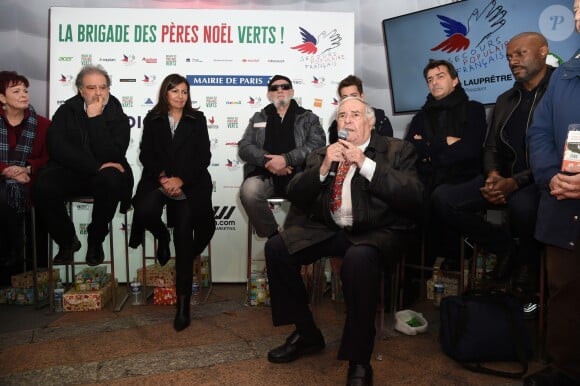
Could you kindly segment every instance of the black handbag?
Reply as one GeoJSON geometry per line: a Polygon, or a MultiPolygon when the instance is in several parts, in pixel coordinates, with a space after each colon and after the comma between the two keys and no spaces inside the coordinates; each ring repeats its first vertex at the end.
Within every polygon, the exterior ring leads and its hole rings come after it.
{"type": "Polygon", "coordinates": [[[533,351],[530,337],[523,316],[522,303],[512,295],[504,292],[487,290],[471,290],[460,296],[451,296],[443,298],[440,305],[440,320],[441,324],[439,337],[443,352],[471,371],[513,378],[521,378],[528,371],[528,361],[532,358],[533,351]],[[510,372],[493,369],[483,366],[481,362],[496,362],[498,361],[512,361],[519,362],[522,368],[521,372],[510,372]]]}

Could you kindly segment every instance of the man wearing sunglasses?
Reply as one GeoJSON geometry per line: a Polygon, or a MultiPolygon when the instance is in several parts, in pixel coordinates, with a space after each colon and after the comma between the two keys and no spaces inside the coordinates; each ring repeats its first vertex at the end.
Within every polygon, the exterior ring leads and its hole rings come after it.
{"type": "Polygon", "coordinates": [[[274,75],[268,83],[267,97],[271,103],[251,117],[242,138],[238,144],[238,155],[244,163],[244,180],[240,189],[240,200],[258,237],[271,237],[278,233],[278,225],[266,200],[273,197],[286,197],[286,186],[295,173],[301,170],[307,155],[315,149],[325,146],[326,141],[319,117],[309,110],[303,108],[293,99],[294,93],[291,80],[284,75],[274,75]]]}

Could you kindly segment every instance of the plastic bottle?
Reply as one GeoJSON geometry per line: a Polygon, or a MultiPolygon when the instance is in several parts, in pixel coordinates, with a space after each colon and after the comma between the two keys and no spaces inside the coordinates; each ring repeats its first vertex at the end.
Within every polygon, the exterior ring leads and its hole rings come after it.
{"type": "Polygon", "coordinates": [[[56,287],[54,291],[54,308],[55,312],[63,312],[63,302],[64,288],[62,283],[59,279],[56,284],[56,287]]]}
{"type": "Polygon", "coordinates": [[[444,295],[444,287],[443,283],[437,281],[434,285],[434,292],[433,296],[434,300],[434,305],[435,307],[439,307],[442,299],[444,295]]]}
{"type": "Polygon", "coordinates": [[[132,300],[132,305],[141,305],[142,303],[141,288],[142,287],[140,282],[135,278],[134,278],[132,282],[130,284],[130,289],[132,300]]]}
{"type": "Polygon", "coordinates": [[[200,285],[198,279],[196,275],[194,275],[192,285],[191,301],[190,302],[191,305],[195,305],[199,304],[200,289],[200,285]]]}

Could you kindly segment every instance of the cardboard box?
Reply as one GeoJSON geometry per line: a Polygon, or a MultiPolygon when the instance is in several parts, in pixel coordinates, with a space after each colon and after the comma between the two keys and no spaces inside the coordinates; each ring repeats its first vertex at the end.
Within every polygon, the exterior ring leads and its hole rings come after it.
{"type": "Polygon", "coordinates": [[[112,296],[112,292],[114,287],[112,282],[110,282],[97,291],[77,291],[76,289],[72,289],[63,294],[63,311],[85,311],[100,310],[108,303],[112,296]]]}
{"type": "Polygon", "coordinates": [[[97,267],[87,267],[83,269],[77,274],[75,276],[75,289],[78,291],[94,291],[104,287],[111,279],[111,275],[107,271],[107,266],[99,266],[97,267]]]}
{"type": "MultiPolygon", "coordinates": [[[[0,304],[8,304],[27,305],[34,304],[34,297],[33,288],[19,288],[9,287],[0,289],[0,304]]],[[[45,282],[39,285],[38,290],[39,301],[43,301],[47,299],[48,291],[48,284],[49,283],[45,282]]]]}
{"type": "MultiPolygon", "coordinates": [[[[162,266],[157,263],[146,266],[146,282],[147,286],[160,287],[170,287],[175,286],[175,259],[170,259],[168,263],[164,266],[162,266]]],[[[143,276],[143,268],[139,268],[137,271],[137,280],[142,283],[144,283],[143,276]]]]}
{"type": "MultiPolygon", "coordinates": [[[[431,281],[431,292],[433,289],[434,282],[441,282],[444,286],[444,296],[455,296],[460,293],[459,289],[460,271],[454,271],[444,270],[441,268],[445,259],[444,257],[437,257],[433,266],[433,275],[431,281]]],[[[469,285],[469,273],[470,261],[466,259],[463,273],[464,289],[469,285]]],[[[432,291],[429,298],[429,280],[427,283],[427,293],[428,299],[433,299],[432,291]]]]}
{"type": "Polygon", "coordinates": [[[176,304],[177,300],[176,294],[176,290],[175,286],[170,287],[154,287],[154,299],[153,304],[158,305],[172,305],[176,304]]]}
{"type": "MultiPolygon", "coordinates": [[[[17,288],[33,288],[33,271],[28,271],[18,274],[11,276],[11,283],[12,287],[17,288]]],[[[44,270],[42,271],[37,271],[37,281],[40,285],[40,283],[47,283],[49,274],[48,270],[44,270]]],[[[56,267],[53,271],[53,277],[54,283],[60,279],[60,270],[56,267]]]]}

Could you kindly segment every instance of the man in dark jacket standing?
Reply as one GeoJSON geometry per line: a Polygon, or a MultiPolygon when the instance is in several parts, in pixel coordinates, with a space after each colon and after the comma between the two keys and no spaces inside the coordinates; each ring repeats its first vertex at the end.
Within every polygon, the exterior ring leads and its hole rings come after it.
{"type": "Polygon", "coordinates": [[[506,53],[509,66],[516,81],[513,87],[500,95],[497,99],[483,153],[484,174],[462,184],[448,187],[437,196],[435,207],[440,218],[449,226],[471,238],[485,250],[497,254],[500,259],[493,273],[495,279],[504,280],[510,272],[510,268],[515,262],[514,287],[525,293],[535,292],[538,282],[539,261],[541,245],[533,238],[539,197],[539,190],[533,179],[528,159],[525,140],[527,129],[531,123],[534,110],[546,89],[553,69],[545,64],[549,44],[541,34],[534,32],[524,32],[513,37],[507,44],[506,53]],[[506,208],[508,229],[486,221],[479,212],[491,208],[506,208]],[[514,237],[519,238],[519,248],[514,241],[514,237]]]}
{"type": "Polygon", "coordinates": [[[405,232],[414,226],[413,216],[422,203],[423,189],[415,167],[417,157],[412,145],[401,140],[380,136],[372,131],[375,119],[372,107],[359,98],[349,97],[340,102],[337,117],[339,130],[347,130],[347,139],[319,149],[308,156],[305,170],[294,177],[288,185],[288,200],[306,213],[301,222],[286,228],[266,242],[265,253],[271,299],[272,317],[274,326],[294,324],[296,328],[283,345],[268,352],[268,361],[276,363],[292,362],[305,354],[320,351],[325,347],[324,338],[315,324],[308,304],[306,290],[300,274],[300,265],[311,263],[325,256],[342,257],[341,277],[347,310],[346,320],[338,357],[342,360],[349,360],[348,385],[372,385],[372,370],[370,363],[375,334],[374,320],[378,298],[380,272],[398,258],[403,245],[405,232]],[[336,176],[332,177],[330,171],[333,162],[338,163],[336,176]]]}
{"type": "Polygon", "coordinates": [[[101,264],[105,258],[102,243],[108,233],[108,224],[114,216],[117,206],[121,202],[121,209],[126,210],[132,194],[133,178],[131,169],[125,157],[130,138],[130,129],[128,117],[124,113],[120,102],[109,93],[111,82],[109,75],[102,67],[89,65],[82,68],[76,78],[77,95],[67,100],[54,114],[48,133],[47,143],[50,159],[46,167],[39,173],[33,192],[34,200],[40,219],[45,222],[50,235],[59,246],[59,250],[54,259],[54,264],[66,264],[74,261],[74,253],[80,249],[81,245],[76,235],[74,225],[67,212],[64,201],[77,196],[92,196],[94,200],[91,222],[88,227],[88,245],[86,259],[87,264],[93,266],[101,264]]]}

